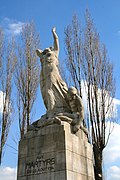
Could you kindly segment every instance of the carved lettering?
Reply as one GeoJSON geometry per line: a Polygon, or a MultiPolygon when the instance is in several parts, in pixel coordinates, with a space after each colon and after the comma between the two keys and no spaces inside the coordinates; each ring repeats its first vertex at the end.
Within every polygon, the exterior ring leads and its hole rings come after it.
{"type": "Polygon", "coordinates": [[[36,161],[32,162],[28,162],[26,165],[25,169],[26,175],[30,175],[43,173],[46,172],[50,172],[55,170],[55,158],[50,158],[46,159],[42,156],[39,157],[38,158],[37,156],[36,161]]]}

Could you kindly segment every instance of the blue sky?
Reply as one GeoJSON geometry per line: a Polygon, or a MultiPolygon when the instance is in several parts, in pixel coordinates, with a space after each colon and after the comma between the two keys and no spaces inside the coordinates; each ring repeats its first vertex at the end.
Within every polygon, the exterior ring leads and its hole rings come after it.
{"type": "MultiPolygon", "coordinates": [[[[37,30],[40,34],[41,48],[45,48],[52,45],[53,41],[51,31],[52,27],[56,25],[57,32],[59,36],[60,42],[60,54],[59,59],[64,59],[64,29],[71,21],[73,14],[76,13],[83,23],[86,8],[88,8],[90,12],[96,26],[98,33],[99,31],[101,41],[106,44],[107,49],[109,57],[112,61],[114,65],[114,70],[116,81],[116,99],[120,100],[120,82],[119,84],[120,78],[120,0],[98,0],[100,1],[94,0],[61,0],[57,1],[53,0],[8,0],[0,0],[0,25],[4,28],[7,35],[9,36],[14,34],[18,37],[21,30],[21,26],[25,23],[29,22],[33,20],[36,24],[37,30]]],[[[15,153],[12,149],[11,154],[5,155],[9,161],[5,161],[4,166],[10,166],[11,161],[11,167],[16,167],[17,160],[13,158],[12,152],[15,153]]],[[[36,118],[42,115],[45,111],[44,105],[41,96],[37,101],[39,111],[35,117],[36,118]]],[[[115,170],[120,176],[120,165],[116,159],[116,164],[114,164],[111,159],[111,165],[107,165],[108,169],[113,168],[111,171],[115,170]]],[[[107,178],[107,180],[117,180],[116,176],[114,179],[107,178]]],[[[117,142],[117,149],[120,142],[117,142]]],[[[120,161],[120,156],[117,156],[119,159],[120,161]]],[[[109,149],[105,151],[109,152],[109,149]]],[[[12,136],[14,133],[12,131],[12,136]]],[[[12,170],[9,172],[13,172],[12,170]]],[[[16,157],[17,155],[13,156],[16,157]]],[[[4,176],[3,179],[4,180],[4,176]]]]}
{"type": "MultiPolygon", "coordinates": [[[[56,25],[58,36],[59,34],[61,51],[60,52],[60,58],[63,58],[64,50],[64,30],[65,26],[71,22],[72,16],[75,12],[78,16],[83,21],[86,8],[88,8],[93,18],[98,31],[100,34],[101,41],[106,44],[108,51],[109,56],[114,62],[116,77],[120,75],[116,73],[119,72],[120,66],[120,12],[120,0],[111,1],[113,0],[103,0],[99,1],[95,0],[63,0],[59,1],[51,0],[46,0],[42,1],[38,0],[14,0],[8,1],[0,0],[0,18],[2,23],[4,18],[7,18],[12,22],[10,23],[17,22],[25,23],[33,20],[37,27],[37,29],[40,34],[41,42],[41,46],[44,48],[52,44],[51,32],[51,28],[56,25]]],[[[116,96],[120,98],[119,88],[117,88],[116,92],[116,96]]],[[[117,82],[119,82],[117,77],[117,82]]]]}

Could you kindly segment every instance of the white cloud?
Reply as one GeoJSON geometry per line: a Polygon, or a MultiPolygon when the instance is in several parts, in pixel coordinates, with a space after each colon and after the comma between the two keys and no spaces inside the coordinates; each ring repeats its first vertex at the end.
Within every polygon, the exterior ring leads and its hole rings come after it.
{"type": "Polygon", "coordinates": [[[16,168],[6,167],[0,167],[0,179],[3,180],[16,180],[17,178],[17,169],[16,168]]]}
{"type": "MultiPolygon", "coordinates": [[[[118,161],[119,158],[120,160],[120,125],[116,123],[114,123],[114,127],[113,131],[110,136],[110,138],[106,147],[104,151],[104,161],[106,165],[111,164],[116,162],[114,161],[118,161]]],[[[108,127],[109,129],[109,124],[108,127]]],[[[108,129],[107,130],[108,132],[108,129]]]]}
{"type": "Polygon", "coordinates": [[[12,23],[8,25],[9,29],[9,32],[12,34],[17,35],[21,33],[23,25],[25,24],[21,22],[15,22],[17,23],[12,23]]]}
{"type": "Polygon", "coordinates": [[[2,91],[0,91],[0,113],[4,112],[3,111],[3,97],[4,95],[2,91]]]}
{"type": "MultiPolygon", "coordinates": [[[[107,91],[104,91],[105,97],[106,98],[105,103],[106,108],[105,108],[107,112],[107,109],[109,105],[110,101],[112,101],[112,104],[111,107],[106,115],[106,118],[111,118],[111,117],[115,119],[119,118],[118,117],[118,114],[120,110],[120,100],[115,98],[113,98],[113,101],[112,99],[107,91]]],[[[86,81],[81,81],[82,90],[83,100],[85,110],[85,114],[87,111],[87,87],[86,89],[87,85],[86,81]]],[[[98,96],[99,108],[101,111],[102,103],[102,95],[101,91],[102,93],[101,89],[98,89],[98,96]]],[[[94,94],[92,94],[92,98],[91,99],[93,98],[94,100],[94,94]]],[[[91,84],[91,88],[93,91],[93,88],[91,84]]]]}
{"type": "Polygon", "coordinates": [[[107,178],[106,176],[107,180],[120,180],[120,167],[115,166],[111,166],[108,170],[108,174],[107,172],[108,176],[107,178]]]}
{"type": "Polygon", "coordinates": [[[119,115],[120,111],[120,100],[115,98],[113,100],[113,106],[114,110],[113,108],[114,114],[114,115],[117,119],[118,118],[120,114],[119,115]]]}
{"type": "Polygon", "coordinates": [[[8,19],[10,18],[6,18],[2,19],[0,24],[1,26],[4,30],[6,35],[10,36],[11,35],[15,35],[15,36],[20,34],[22,30],[22,27],[26,24],[24,23],[19,21],[8,19]]]}
{"type": "MultiPolygon", "coordinates": [[[[1,90],[0,92],[0,118],[2,113],[3,113],[3,108],[5,101],[5,92],[4,94],[1,90]]],[[[12,106],[10,102],[8,101],[7,100],[6,106],[7,110],[6,108],[7,112],[11,113],[12,111],[12,106]],[[9,105],[9,106],[8,107],[8,105],[9,105]]]]}
{"type": "MultiPolygon", "coordinates": [[[[120,180],[120,125],[116,123],[114,123],[114,128],[107,145],[103,152],[104,166],[106,170],[105,175],[106,176],[105,179],[108,180],[120,180]]],[[[108,121],[107,132],[108,132],[110,123],[108,121]]]]}

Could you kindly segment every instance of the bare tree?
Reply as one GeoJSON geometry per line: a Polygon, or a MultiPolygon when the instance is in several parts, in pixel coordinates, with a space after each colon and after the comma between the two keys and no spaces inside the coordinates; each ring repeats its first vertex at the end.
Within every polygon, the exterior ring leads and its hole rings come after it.
{"type": "Polygon", "coordinates": [[[12,120],[11,116],[13,107],[12,104],[12,100],[11,96],[12,90],[12,79],[15,66],[16,61],[15,50],[15,44],[13,39],[12,41],[7,43],[7,46],[5,46],[4,41],[3,35],[1,29],[0,32],[0,60],[1,64],[0,69],[0,89],[3,97],[1,98],[2,100],[1,104],[2,108],[0,123],[0,165],[2,160],[4,147],[6,143],[10,127],[12,120]]]}
{"type": "MultiPolygon", "coordinates": [[[[73,79],[74,85],[79,84],[80,89],[81,87],[80,82],[82,78],[85,83],[86,93],[87,91],[88,111],[88,119],[90,123],[91,129],[92,127],[92,132],[91,136],[92,140],[94,156],[95,166],[94,164],[95,178],[97,180],[103,179],[102,166],[103,154],[103,150],[106,146],[109,138],[110,132],[107,138],[106,136],[106,123],[108,119],[110,120],[113,110],[112,106],[112,102],[115,92],[115,86],[113,76],[113,66],[108,57],[105,45],[101,45],[99,35],[96,30],[92,21],[90,15],[88,11],[86,11],[86,26],[81,36],[81,27],[76,28],[78,23],[76,16],[73,17],[72,25],[68,26],[65,31],[65,41],[67,56],[67,65],[69,68],[70,73],[73,79]],[[78,38],[78,34],[80,34],[79,36],[78,38]],[[104,140],[107,139],[107,141],[104,140]]],[[[82,94],[82,89],[80,91],[82,94]]]]}
{"type": "Polygon", "coordinates": [[[82,29],[76,15],[74,15],[72,21],[72,25],[68,25],[65,30],[65,37],[66,53],[66,63],[68,70],[69,68],[70,75],[72,78],[72,82],[73,82],[75,87],[79,90],[80,90],[80,96],[82,96],[81,87],[81,68],[82,52],[82,32],[81,28],[82,29]]]}
{"type": "Polygon", "coordinates": [[[21,138],[22,138],[25,133],[28,129],[28,127],[30,124],[30,115],[33,105],[35,101],[37,89],[39,84],[39,66],[37,61],[36,50],[39,46],[39,35],[37,34],[33,23],[28,23],[30,24],[27,24],[23,27],[21,37],[21,46],[18,47],[18,61],[15,76],[15,82],[16,84],[18,97],[17,98],[17,105],[18,109],[19,123],[21,138]]]}

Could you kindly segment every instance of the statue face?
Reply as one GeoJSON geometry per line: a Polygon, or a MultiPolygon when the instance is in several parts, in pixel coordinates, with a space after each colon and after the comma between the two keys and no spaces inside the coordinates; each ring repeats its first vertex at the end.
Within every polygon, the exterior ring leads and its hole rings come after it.
{"type": "Polygon", "coordinates": [[[51,50],[50,48],[46,48],[42,53],[43,56],[52,51],[51,50]]]}
{"type": "Polygon", "coordinates": [[[75,99],[76,98],[77,90],[75,87],[70,87],[68,90],[68,94],[67,94],[69,102],[70,101],[71,101],[75,99]]]}
{"type": "Polygon", "coordinates": [[[74,94],[74,93],[69,91],[67,95],[68,96],[68,100],[71,101],[75,99],[76,98],[76,94],[74,94]]]}

